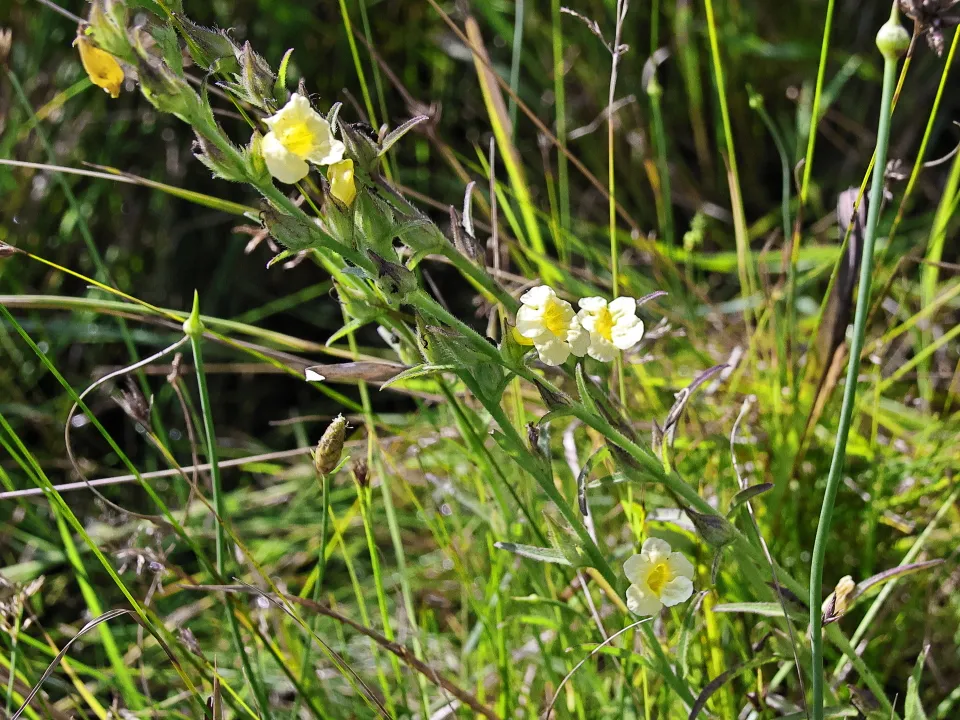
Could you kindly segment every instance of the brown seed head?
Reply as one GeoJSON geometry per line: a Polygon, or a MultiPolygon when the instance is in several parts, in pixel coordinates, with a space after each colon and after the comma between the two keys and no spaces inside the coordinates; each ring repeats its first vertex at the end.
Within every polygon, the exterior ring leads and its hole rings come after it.
{"type": "Polygon", "coordinates": [[[323,475],[329,474],[338,464],[342,452],[347,424],[346,419],[341,414],[334,418],[319,441],[315,455],[315,465],[317,472],[323,475]]]}

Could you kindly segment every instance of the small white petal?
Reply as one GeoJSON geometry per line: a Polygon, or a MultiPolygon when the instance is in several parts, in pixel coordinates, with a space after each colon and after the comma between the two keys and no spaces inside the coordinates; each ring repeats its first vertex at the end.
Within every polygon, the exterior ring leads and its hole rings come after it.
{"type": "Polygon", "coordinates": [[[345,144],[331,137],[328,129],[328,138],[308,155],[307,159],[318,165],[330,165],[342,160],[345,150],[345,144]]]}
{"type": "Polygon", "coordinates": [[[618,297],[609,303],[608,307],[615,321],[621,318],[633,317],[636,313],[636,299],[629,297],[618,297]]]}
{"type": "Polygon", "coordinates": [[[268,169],[271,175],[281,182],[289,184],[295,183],[303,179],[309,172],[309,166],[305,161],[286,149],[273,132],[269,132],[264,136],[261,146],[261,150],[268,169]]]}
{"type": "Polygon", "coordinates": [[[622,320],[615,325],[611,333],[613,344],[618,348],[622,350],[626,350],[632,347],[641,341],[644,333],[644,326],[642,321],[634,317],[627,321],[622,320]]]}
{"type": "Polygon", "coordinates": [[[578,357],[582,357],[588,352],[591,342],[591,338],[590,333],[582,327],[576,319],[573,319],[573,323],[567,333],[567,339],[573,354],[578,357]]]}
{"type": "Polygon", "coordinates": [[[531,339],[544,333],[545,329],[543,324],[542,313],[538,310],[529,306],[522,306],[517,313],[516,327],[519,333],[523,336],[531,339]]]}
{"type": "Polygon", "coordinates": [[[578,304],[581,309],[589,313],[595,313],[607,306],[607,301],[601,297],[587,297],[579,300],[578,304]]]}
{"type": "Polygon", "coordinates": [[[305,368],[305,378],[307,382],[322,382],[326,380],[325,376],[317,372],[311,368],[305,368]]]}
{"type": "Polygon", "coordinates": [[[653,566],[653,564],[645,554],[635,554],[626,560],[623,566],[625,576],[631,583],[645,585],[648,576],[653,566]]]}
{"type": "Polygon", "coordinates": [[[537,342],[536,346],[540,359],[546,364],[552,366],[562,365],[567,360],[572,350],[568,344],[557,338],[553,337],[544,343],[537,342]]]}
{"type": "Polygon", "coordinates": [[[659,538],[651,537],[644,542],[641,548],[641,552],[649,557],[651,563],[655,563],[662,559],[671,555],[671,548],[668,542],[659,538]]]}
{"type": "Polygon", "coordinates": [[[652,593],[646,592],[636,585],[631,585],[626,592],[628,609],[636,615],[645,616],[652,616],[657,614],[662,609],[663,605],[659,599],[652,593]]]}
{"type": "Polygon", "coordinates": [[[690,561],[680,552],[671,552],[667,560],[667,564],[671,577],[683,577],[691,579],[694,577],[695,571],[694,567],[690,561]]]}
{"type": "Polygon", "coordinates": [[[543,285],[532,288],[520,296],[520,302],[524,305],[528,305],[536,308],[540,308],[546,303],[548,299],[557,297],[554,290],[548,286],[543,285]]]}
{"type": "Polygon", "coordinates": [[[692,595],[693,589],[692,581],[689,578],[680,576],[675,578],[664,585],[660,594],[660,599],[664,605],[670,607],[685,601],[692,595]]]}
{"type": "Polygon", "coordinates": [[[589,349],[589,355],[595,359],[602,362],[610,362],[615,358],[618,352],[616,346],[608,341],[598,333],[591,333],[591,343],[589,349]]]}

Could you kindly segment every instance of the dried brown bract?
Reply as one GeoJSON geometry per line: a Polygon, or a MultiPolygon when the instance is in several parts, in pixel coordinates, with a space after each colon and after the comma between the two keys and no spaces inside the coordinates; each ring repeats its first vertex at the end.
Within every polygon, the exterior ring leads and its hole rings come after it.
{"type": "Polygon", "coordinates": [[[925,38],[929,46],[938,56],[942,56],[944,48],[944,41],[943,30],[960,24],[960,0],[899,0],[900,9],[915,22],[915,36],[925,38]]]}

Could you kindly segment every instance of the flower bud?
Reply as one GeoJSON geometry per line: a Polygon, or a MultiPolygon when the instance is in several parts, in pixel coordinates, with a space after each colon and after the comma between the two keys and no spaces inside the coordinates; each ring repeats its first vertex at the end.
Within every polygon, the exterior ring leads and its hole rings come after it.
{"type": "Polygon", "coordinates": [[[268,206],[261,214],[263,224],[273,238],[285,247],[296,252],[321,246],[319,235],[321,231],[319,227],[302,215],[294,216],[285,214],[268,206]]]}
{"type": "Polygon", "coordinates": [[[401,264],[391,263],[372,251],[367,254],[376,266],[377,276],[375,283],[380,290],[391,304],[401,304],[406,301],[407,296],[417,290],[417,282],[414,273],[401,264]]]}
{"type": "Polygon", "coordinates": [[[0,258],[5,258],[10,257],[17,253],[17,249],[13,246],[6,243],[0,242],[0,258]]]}
{"type": "Polygon", "coordinates": [[[330,184],[330,194],[337,200],[347,207],[351,206],[357,194],[354,176],[354,162],[350,159],[345,159],[328,166],[327,177],[330,184]]]}
{"type": "Polygon", "coordinates": [[[339,122],[338,124],[343,142],[346,146],[349,155],[355,158],[359,166],[374,175],[379,163],[379,148],[376,143],[364,130],[369,127],[361,124],[350,124],[339,122]]]}
{"type": "Polygon", "coordinates": [[[230,181],[240,182],[245,180],[245,167],[239,162],[237,156],[230,156],[207,138],[201,132],[196,132],[196,139],[193,150],[194,156],[210,169],[216,177],[230,181]]]}
{"type": "Polygon", "coordinates": [[[241,52],[225,32],[211,29],[195,24],[183,15],[175,14],[174,21],[186,41],[188,51],[196,64],[209,71],[224,72],[231,70],[235,71],[240,68],[235,59],[241,52]]]}
{"type": "Polygon", "coordinates": [[[240,87],[247,101],[259,108],[266,109],[268,102],[272,102],[273,89],[276,78],[268,63],[254,51],[248,40],[240,51],[236,53],[236,58],[240,64],[240,87]]]}
{"type": "Polygon", "coordinates": [[[333,420],[325,431],[319,442],[314,456],[315,468],[320,475],[328,475],[339,463],[344,443],[347,421],[340,413],[333,420]]]}
{"type": "Polygon", "coordinates": [[[721,517],[709,514],[700,513],[690,508],[684,508],[684,511],[690,519],[699,534],[707,544],[717,548],[721,548],[731,543],[735,538],[734,530],[728,521],[721,517]]]}
{"type": "Polygon", "coordinates": [[[370,483],[369,476],[369,469],[367,463],[364,459],[359,459],[352,464],[351,470],[355,481],[360,488],[364,488],[368,487],[370,483]]]}
{"type": "Polygon", "coordinates": [[[172,114],[191,125],[197,124],[201,116],[202,107],[200,98],[184,79],[178,75],[160,59],[151,55],[145,48],[138,33],[136,47],[138,58],[137,68],[142,92],[145,98],[160,111],[172,114]]]}
{"type": "Polygon", "coordinates": [[[895,60],[902,56],[910,46],[910,34],[899,22],[896,3],[890,18],[881,28],[876,37],[876,45],[886,60],[895,60]]]}
{"type": "Polygon", "coordinates": [[[822,625],[826,625],[838,621],[848,610],[856,588],[856,584],[850,575],[842,577],[838,583],[834,591],[822,605],[822,625]]]}

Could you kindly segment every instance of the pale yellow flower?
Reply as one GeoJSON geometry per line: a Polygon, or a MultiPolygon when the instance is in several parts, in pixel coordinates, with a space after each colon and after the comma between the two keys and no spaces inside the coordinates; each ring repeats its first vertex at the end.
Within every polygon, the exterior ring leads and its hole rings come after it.
{"type": "Polygon", "coordinates": [[[86,36],[79,34],[73,43],[78,49],[81,62],[91,81],[106,92],[113,98],[119,97],[121,86],[124,80],[124,73],[119,63],[113,56],[97,47],[86,37],[86,36]]]}
{"type": "Polygon", "coordinates": [[[630,611],[638,615],[655,615],[665,606],[673,606],[685,601],[691,596],[693,589],[694,566],[679,552],[671,552],[671,546],[665,541],[658,538],[649,538],[644,543],[639,554],[632,555],[624,564],[624,572],[631,584],[627,591],[627,604],[630,611]]]}
{"type": "Polygon", "coordinates": [[[348,207],[352,204],[357,194],[354,176],[354,164],[352,159],[344,159],[329,166],[327,172],[331,195],[348,207]]]}
{"type": "Polygon", "coordinates": [[[318,165],[329,165],[341,161],[345,148],[343,143],[335,139],[329,122],[312,108],[308,99],[300,94],[294,93],[286,105],[275,114],[264,121],[271,130],[262,139],[261,150],[268,169],[272,176],[281,182],[291,184],[303,179],[309,172],[308,162],[318,165]]]}
{"type": "Polygon", "coordinates": [[[590,297],[579,300],[580,309],[578,316],[581,324],[590,334],[589,356],[604,362],[612,361],[619,350],[625,350],[631,348],[643,338],[644,324],[636,315],[636,302],[633,298],[625,297],[618,298],[609,303],[601,297],[590,297]]]}
{"type": "Polygon", "coordinates": [[[589,334],[580,324],[571,305],[558,297],[553,289],[547,286],[537,286],[520,297],[521,307],[517,314],[516,329],[520,336],[533,342],[542,361],[551,366],[559,365],[566,361],[571,354],[581,358],[587,351],[590,340],[589,334]]]}

